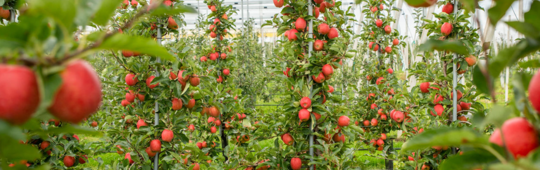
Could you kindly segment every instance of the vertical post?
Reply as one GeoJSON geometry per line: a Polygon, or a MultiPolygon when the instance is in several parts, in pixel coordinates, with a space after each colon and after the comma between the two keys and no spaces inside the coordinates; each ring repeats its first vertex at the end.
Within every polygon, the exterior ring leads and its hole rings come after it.
{"type": "MultiPolygon", "coordinates": [[[[313,146],[314,139],[313,134],[309,134],[309,153],[311,157],[309,162],[313,162],[314,151],[313,146]]],[[[313,20],[311,19],[309,20],[308,37],[313,37],[313,20]]],[[[308,8],[308,12],[309,16],[313,16],[313,10],[312,1],[310,0],[309,3],[308,8]]],[[[311,52],[313,51],[313,42],[309,42],[308,54],[308,58],[312,57],[311,56],[311,52]]],[[[312,133],[313,133],[314,130],[313,123],[314,120],[312,118],[312,123],[310,123],[310,129],[312,133]]],[[[309,168],[310,170],[314,170],[314,166],[312,164],[309,168]]],[[[312,87],[311,89],[313,89],[312,87]]]]}
{"type": "Polygon", "coordinates": [[[242,17],[241,15],[242,21],[242,25],[244,25],[244,19],[245,21],[244,14],[244,9],[243,0],[241,0],[241,13],[242,17]]]}
{"type": "MultiPolygon", "coordinates": [[[[155,103],[155,109],[154,107],[155,112],[154,117],[154,126],[157,126],[159,123],[159,109],[158,107],[159,105],[157,101],[155,103]]],[[[158,24],[157,31],[157,41],[159,45],[161,45],[162,37],[161,33],[161,29],[160,29],[162,25],[160,24],[158,24]]],[[[159,151],[154,157],[154,170],[158,170],[159,164],[159,151]]],[[[159,72],[155,72],[158,74],[159,74],[159,72]]],[[[158,61],[159,62],[160,62],[159,58],[158,61]]]]}
{"type": "MultiPolygon", "coordinates": [[[[397,27],[399,23],[400,17],[401,12],[403,11],[402,7],[403,3],[403,0],[398,0],[397,9],[398,7],[399,11],[395,11],[394,13],[395,21],[392,27],[393,29],[397,29],[399,27],[397,27]]],[[[387,7],[390,8],[392,8],[392,6],[387,7]]]]}
{"type": "MultiPolygon", "coordinates": [[[[385,159],[385,164],[386,170],[393,170],[393,160],[389,160],[385,159]]],[[[393,139],[390,139],[389,141],[389,145],[388,152],[391,152],[393,149],[393,139]]]]}
{"type": "MultiPolygon", "coordinates": [[[[452,121],[456,121],[457,119],[457,94],[456,90],[457,84],[457,65],[454,60],[456,60],[458,54],[454,53],[452,62],[453,64],[453,72],[452,70],[453,79],[452,84],[453,82],[452,88],[453,96],[453,114],[452,121]]],[[[458,1],[456,0],[454,0],[454,7],[457,7],[458,1]]],[[[457,8],[454,11],[454,15],[457,15],[457,8]]],[[[457,34],[456,37],[457,39],[457,34]]]]}
{"type": "MultiPolygon", "coordinates": [[[[510,67],[508,67],[506,68],[505,83],[505,102],[507,105],[508,101],[508,85],[509,73],[510,67]]],[[[510,42],[510,28],[511,27],[507,26],[507,41],[505,42],[510,42]]],[[[511,16],[509,14],[508,19],[509,21],[511,16]]],[[[522,3],[521,0],[520,3],[522,3]]]]}

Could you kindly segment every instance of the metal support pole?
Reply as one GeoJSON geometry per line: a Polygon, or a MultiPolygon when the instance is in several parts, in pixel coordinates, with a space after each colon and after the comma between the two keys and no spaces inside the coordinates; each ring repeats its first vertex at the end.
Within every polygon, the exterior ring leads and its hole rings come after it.
{"type": "MultiPolygon", "coordinates": [[[[453,83],[452,87],[453,95],[453,114],[452,121],[456,121],[457,119],[457,94],[456,90],[457,84],[457,63],[454,61],[457,59],[457,55],[458,54],[454,53],[452,63],[453,61],[453,69],[452,73],[453,75],[453,79],[452,83],[453,83]]],[[[458,3],[458,1],[456,0],[454,0],[454,7],[457,7],[458,3]]],[[[457,15],[457,8],[455,8],[454,13],[454,15],[457,15]]],[[[458,38],[456,34],[455,36],[457,38],[458,38]]]]}
{"type": "Polygon", "coordinates": [[[244,9],[243,0],[241,0],[241,13],[242,17],[241,15],[242,21],[242,25],[244,25],[244,19],[245,21],[244,14],[244,9]]]}
{"type": "MultiPolygon", "coordinates": [[[[398,0],[397,7],[397,8],[401,10],[397,11],[394,12],[395,21],[392,27],[393,29],[397,29],[399,27],[397,27],[399,23],[400,17],[400,15],[403,10],[402,6],[403,4],[403,0],[398,0]]],[[[392,8],[392,6],[387,7],[390,8],[392,8]]]]}
{"type": "MultiPolygon", "coordinates": [[[[155,103],[154,126],[157,126],[159,123],[159,112],[158,114],[159,109],[158,107],[159,105],[157,101],[155,103]]],[[[160,29],[162,25],[160,24],[159,23],[157,30],[157,41],[159,45],[161,45],[162,37],[161,33],[161,29],[160,29]]],[[[159,164],[159,151],[154,157],[154,170],[158,170],[159,164]]],[[[155,72],[158,74],[159,74],[159,72],[155,72]]],[[[158,61],[159,62],[160,62],[159,58],[158,61]]]]}
{"type": "MultiPolygon", "coordinates": [[[[505,103],[508,103],[508,85],[509,73],[510,67],[508,67],[506,68],[505,83],[505,103]]],[[[510,39],[510,28],[511,27],[507,26],[507,38],[506,42],[511,42],[510,39]]],[[[508,17],[508,20],[512,19],[511,18],[510,14],[508,17]]],[[[509,44],[508,45],[509,47],[509,44]]]]}
{"type": "MultiPolygon", "coordinates": [[[[389,160],[385,159],[385,164],[386,170],[393,170],[393,160],[389,160]]],[[[390,141],[389,144],[388,152],[394,151],[393,150],[393,139],[390,139],[392,140],[388,140],[390,141]]]]}
{"type": "MultiPolygon", "coordinates": [[[[309,140],[309,153],[311,157],[309,162],[313,162],[314,151],[313,147],[314,137],[312,133],[311,135],[310,133],[309,140]]],[[[313,20],[311,19],[309,20],[308,37],[313,37],[313,20]]],[[[313,16],[313,8],[312,1],[309,1],[308,10],[308,12],[309,16],[313,16]]],[[[311,56],[311,52],[313,51],[313,42],[309,42],[309,46],[308,50],[309,50],[308,54],[308,58],[312,57],[311,56]]],[[[313,132],[314,130],[313,123],[310,123],[310,129],[313,134],[313,132]]],[[[314,170],[314,166],[312,164],[309,168],[310,170],[314,170]]],[[[310,120],[313,121],[315,120],[310,120]]],[[[311,89],[313,89],[312,87],[311,89]]]]}

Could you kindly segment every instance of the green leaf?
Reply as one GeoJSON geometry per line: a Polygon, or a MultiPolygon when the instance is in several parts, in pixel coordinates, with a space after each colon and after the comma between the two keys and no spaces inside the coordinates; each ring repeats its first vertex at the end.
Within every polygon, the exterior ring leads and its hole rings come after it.
{"type": "Polygon", "coordinates": [[[519,41],[518,43],[511,47],[501,50],[493,60],[490,60],[489,71],[492,77],[498,77],[502,70],[508,66],[514,65],[518,61],[522,58],[540,49],[540,39],[534,39],[526,37],[526,38],[519,41]]]}
{"type": "Polygon", "coordinates": [[[524,18],[525,22],[529,23],[535,26],[537,30],[540,30],[540,22],[537,21],[540,21],[540,2],[538,1],[533,1],[533,2],[530,7],[529,11],[524,14],[524,18]]]}
{"type": "Polygon", "coordinates": [[[181,53],[186,53],[191,47],[192,46],[187,46],[183,48],[181,53]]]}
{"type": "Polygon", "coordinates": [[[51,105],[55,94],[57,90],[61,85],[63,80],[60,74],[52,74],[43,78],[43,87],[44,95],[42,103],[47,106],[51,105]]]}
{"type": "Polygon", "coordinates": [[[418,6],[426,2],[425,0],[405,0],[405,2],[411,6],[418,6]]]}
{"type": "Polygon", "coordinates": [[[41,154],[39,150],[31,145],[23,144],[20,143],[16,140],[9,138],[4,137],[0,138],[0,157],[2,158],[6,158],[13,161],[24,160],[32,161],[33,160],[40,159],[42,154],[41,154]]]}
{"type": "Polygon", "coordinates": [[[168,50],[160,45],[152,39],[136,36],[132,36],[124,34],[115,34],[109,38],[104,41],[98,48],[104,50],[129,50],[138,52],[155,56],[165,60],[174,61],[177,59],[167,51],[168,50]]]}
{"type": "Polygon", "coordinates": [[[25,136],[23,132],[19,127],[13,126],[12,126],[7,122],[3,120],[0,120],[0,138],[10,138],[16,140],[24,140],[25,138],[25,136]]]}
{"type": "Polygon", "coordinates": [[[473,11],[474,11],[474,9],[478,6],[477,1],[473,0],[460,0],[460,2],[463,6],[468,12],[473,11]]]}
{"type": "MultiPolygon", "coordinates": [[[[479,91],[487,95],[490,95],[489,88],[488,86],[494,84],[492,83],[488,83],[486,78],[485,77],[482,73],[480,69],[480,67],[476,66],[478,67],[474,67],[473,74],[473,82],[476,87],[477,87],[478,91],[479,91]]],[[[491,77],[491,81],[493,82],[493,77],[491,77]]],[[[490,76],[489,74],[488,76],[490,76]]]]}
{"type": "Polygon", "coordinates": [[[182,13],[196,13],[197,11],[191,7],[183,5],[174,6],[174,8],[172,8],[161,5],[162,6],[160,6],[152,11],[151,14],[152,15],[156,16],[157,15],[176,15],[182,13]]]}
{"type": "Polygon", "coordinates": [[[479,167],[484,164],[488,164],[497,161],[497,159],[494,155],[487,151],[483,150],[470,150],[472,151],[467,151],[462,154],[464,155],[458,155],[458,154],[451,156],[444,161],[443,161],[439,167],[442,170],[468,169],[474,169],[479,167]]]}
{"type": "MultiPolygon", "coordinates": [[[[77,13],[74,23],[78,26],[85,26],[88,22],[89,21],[91,16],[97,11],[97,9],[102,2],[102,0],[79,0],[77,13]]],[[[110,19],[110,16],[106,18],[106,19],[110,19]]]]}
{"type": "Polygon", "coordinates": [[[69,30],[73,27],[74,20],[77,14],[77,1],[71,0],[28,0],[28,8],[29,6],[28,12],[29,14],[38,15],[44,15],[50,17],[55,20],[55,22],[69,30]]]}
{"type": "Polygon", "coordinates": [[[496,105],[492,107],[484,120],[484,121],[480,127],[491,124],[495,125],[497,127],[501,127],[502,125],[511,115],[510,113],[512,113],[512,109],[502,106],[496,105]]]}
{"type": "Polygon", "coordinates": [[[101,135],[101,132],[97,131],[96,131],[93,129],[86,127],[77,126],[77,125],[66,124],[61,127],[57,128],[52,128],[48,129],[48,132],[51,133],[55,134],[66,133],[82,134],[95,135],[101,135]]]}
{"type": "Polygon", "coordinates": [[[506,14],[506,12],[510,7],[514,1],[515,0],[497,0],[497,1],[493,3],[496,3],[494,7],[490,8],[488,11],[488,16],[491,22],[489,22],[493,25],[496,25],[501,18],[506,14]]]}
{"type": "Polygon", "coordinates": [[[522,61],[518,63],[519,67],[524,68],[534,68],[532,69],[540,68],[540,60],[538,59],[531,59],[533,60],[523,61],[522,61]]]}
{"type": "Polygon", "coordinates": [[[441,41],[443,40],[438,40],[430,39],[419,47],[421,49],[419,50],[428,51],[434,49],[434,50],[443,51],[450,51],[463,55],[468,55],[469,53],[468,49],[464,44],[463,42],[456,40],[447,40],[441,41]]]}
{"type": "Polygon", "coordinates": [[[450,127],[443,127],[436,129],[428,130],[414,137],[405,143],[403,144],[401,152],[412,151],[421,149],[425,149],[434,146],[458,146],[463,144],[478,143],[487,143],[487,141],[482,140],[479,134],[470,129],[450,127]]]}
{"type": "MultiPolygon", "coordinates": [[[[23,48],[28,41],[28,40],[30,36],[28,25],[22,25],[25,24],[29,24],[28,22],[24,22],[22,23],[8,24],[10,25],[0,27],[0,40],[0,52],[10,51],[15,50],[21,48],[23,48]]],[[[25,20],[27,18],[21,18],[21,20],[25,20]]],[[[30,19],[29,19],[26,21],[34,21],[30,19]]]]}
{"type": "Polygon", "coordinates": [[[534,38],[538,38],[539,34],[539,30],[533,25],[529,23],[517,21],[510,21],[505,23],[507,23],[507,24],[518,32],[521,33],[526,36],[534,38]]]}
{"type": "Polygon", "coordinates": [[[113,16],[114,12],[118,6],[122,1],[123,0],[102,0],[102,1],[99,8],[95,13],[92,19],[92,23],[93,21],[96,25],[100,25],[102,26],[106,25],[110,18],[113,16]]]}
{"type": "Polygon", "coordinates": [[[0,6],[3,6],[5,2],[5,0],[0,0],[0,6]]]}

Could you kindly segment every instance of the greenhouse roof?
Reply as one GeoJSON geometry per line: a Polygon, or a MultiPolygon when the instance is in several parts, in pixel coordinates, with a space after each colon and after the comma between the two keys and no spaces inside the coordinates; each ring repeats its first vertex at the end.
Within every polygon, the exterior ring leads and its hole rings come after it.
{"type": "MultiPolygon", "coordinates": [[[[226,0],[223,2],[227,5],[231,5],[237,10],[237,14],[230,16],[237,19],[235,23],[239,28],[247,17],[255,20],[254,24],[255,28],[260,28],[260,25],[267,20],[271,20],[274,16],[276,14],[280,13],[281,9],[274,6],[273,1],[269,0],[226,0]]],[[[410,37],[417,37],[414,27],[414,21],[413,17],[414,9],[405,3],[404,2],[400,13],[401,15],[396,29],[398,29],[402,35],[406,35],[410,37]]],[[[499,23],[499,24],[496,30],[493,40],[498,41],[503,41],[500,39],[506,39],[509,32],[510,34],[510,39],[514,39],[518,37],[517,33],[513,30],[508,31],[506,25],[499,23]]],[[[210,13],[210,11],[207,6],[203,1],[192,0],[188,0],[183,3],[194,8],[202,15],[206,15],[210,13]]],[[[518,16],[518,1],[515,1],[511,8],[503,19],[503,21],[508,20],[517,20],[518,16]]],[[[343,0],[343,7],[346,8],[351,7],[355,14],[357,20],[360,20],[361,9],[354,4],[354,0],[343,0]]],[[[185,20],[187,24],[186,29],[194,29],[197,21],[197,14],[186,14],[185,20]]],[[[482,10],[477,10],[478,16],[480,21],[481,29],[484,29],[486,21],[486,12],[482,10]]],[[[482,1],[478,3],[480,7],[487,9],[491,6],[492,2],[490,1],[482,1]]],[[[264,32],[274,32],[276,31],[269,26],[265,28],[264,32]]],[[[354,30],[358,32],[361,25],[355,22],[354,30]]],[[[441,11],[440,6],[434,10],[437,13],[441,11]]],[[[392,6],[397,9],[397,0],[392,6]]],[[[529,6],[524,6],[525,11],[529,10],[529,6]]],[[[474,28],[478,28],[477,24],[473,22],[474,28]]],[[[526,4],[530,4],[528,0],[524,0],[526,4]]]]}

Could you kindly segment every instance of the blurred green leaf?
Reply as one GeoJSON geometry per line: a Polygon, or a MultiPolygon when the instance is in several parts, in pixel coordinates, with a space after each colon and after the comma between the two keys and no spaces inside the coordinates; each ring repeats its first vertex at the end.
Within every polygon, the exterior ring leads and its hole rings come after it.
{"type": "Polygon", "coordinates": [[[73,27],[74,20],[77,15],[77,1],[71,0],[28,0],[28,13],[35,15],[44,15],[52,18],[57,23],[70,31],[73,27]]]}
{"type": "Polygon", "coordinates": [[[463,6],[468,12],[474,12],[474,9],[478,6],[477,1],[473,0],[460,0],[460,2],[463,6]]]}
{"type": "Polygon", "coordinates": [[[535,26],[537,30],[540,30],[540,2],[538,1],[533,1],[530,7],[529,11],[524,14],[524,21],[535,26]]]}
{"type": "Polygon", "coordinates": [[[411,151],[415,150],[424,149],[435,146],[458,146],[463,144],[478,143],[487,143],[487,140],[483,141],[477,133],[470,129],[466,129],[451,127],[442,127],[437,129],[428,130],[414,137],[403,144],[401,152],[411,151]]]}
{"type": "Polygon", "coordinates": [[[492,77],[498,77],[502,70],[508,66],[513,65],[522,58],[540,49],[540,39],[534,39],[526,37],[526,38],[521,40],[515,45],[505,49],[501,50],[497,55],[497,56],[490,60],[489,67],[489,71],[492,77]]]}
{"type": "Polygon", "coordinates": [[[0,138],[10,138],[16,140],[23,140],[25,139],[25,135],[24,135],[22,130],[18,127],[10,125],[9,123],[1,119],[0,120],[0,138]]]}
{"type": "Polygon", "coordinates": [[[539,34],[540,35],[539,31],[535,26],[531,24],[526,22],[514,21],[508,21],[510,22],[506,22],[506,24],[514,29],[518,32],[521,33],[526,36],[533,38],[538,38],[539,34]]]}
{"type": "Polygon", "coordinates": [[[66,124],[61,127],[57,128],[51,128],[46,131],[49,133],[57,134],[66,133],[80,134],[97,135],[101,135],[101,132],[95,130],[91,128],[78,126],[76,125],[66,124]]]}
{"type": "Polygon", "coordinates": [[[420,46],[419,49],[425,51],[435,50],[442,51],[451,51],[460,54],[464,55],[468,55],[469,53],[468,49],[461,41],[453,40],[447,40],[441,41],[443,40],[438,40],[430,39],[420,46]]]}
{"type": "MultiPolygon", "coordinates": [[[[79,0],[77,11],[76,10],[77,14],[74,23],[78,26],[86,26],[89,21],[92,15],[97,11],[99,6],[102,2],[103,0],[79,0]]],[[[110,19],[110,16],[106,18],[106,19],[110,19]]]]}
{"type": "Polygon", "coordinates": [[[540,68],[540,59],[531,59],[533,60],[523,61],[519,62],[518,64],[520,68],[534,68],[532,69],[540,68]]]}
{"type": "Polygon", "coordinates": [[[496,105],[492,107],[484,120],[484,121],[480,127],[482,127],[491,124],[495,125],[497,127],[501,127],[502,125],[511,115],[510,113],[512,113],[512,109],[502,106],[496,105]]]}
{"type": "Polygon", "coordinates": [[[462,156],[458,154],[451,156],[447,159],[442,162],[439,167],[442,170],[468,169],[472,169],[480,167],[484,164],[488,164],[497,161],[497,159],[494,155],[489,152],[485,150],[481,150],[477,149],[478,150],[465,151],[462,156]]]}
{"type": "MultiPolygon", "coordinates": [[[[473,82],[476,87],[477,87],[478,91],[479,91],[487,95],[490,95],[489,88],[488,86],[493,84],[487,82],[487,80],[480,70],[480,67],[476,66],[478,67],[474,67],[473,74],[473,82]]],[[[491,78],[492,83],[493,81],[493,78],[491,78]]]]}
{"type": "Polygon", "coordinates": [[[53,74],[43,77],[43,86],[44,96],[42,100],[43,105],[44,105],[48,106],[51,105],[55,94],[56,94],[57,89],[61,86],[62,82],[62,77],[59,75],[61,74],[53,74]]]}
{"type": "Polygon", "coordinates": [[[496,5],[489,9],[488,10],[488,16],[492,25],[496,25],[501,18],[505,15],[507,10],[508,10],[514,1],[515,0],[498,0],[492,3],[496,3],[494,4],[496,5]]]}
{"type": "Polygon", "coordinates": [[[18,141],[10,138],[5,137],[1,137],[0,140],[0,158],[6,158],[9,160],[15,161],[22,160],[29,160],[29,161],[41,158],[41,154],[39,150],[31,145],[18,143],[18,141]]]}
{"type": "Polygon", "coordinates": [[[151,12],[151,15],[176,15],[182,13],[196,13],[197,11],[191,7],[183,5],[177,5],[172,8],[161,5],[161,6],[158,7],[151,12]]]}
{"type": "Polygon", "coordinates": [[[104,41],[101,45],[99,45],[98,49],[109,50],[129,50],[139,52],[141,53],[159,57],[159,58],[170,61],[174,61],[177,59],[169,53],[168,50],[160,45],[155,41],[151,39],[137,36],[132,36],[124,34],[115,34],[109,38],[104,41]]]}
{"type": "Polygon", "coordinates": [[[95,24],[103,26],[107,24],[107,23],[111,18],[112,15],[113,17],[114,12],[118,6],[122,1],[120,0],[102,0],[102,1],[99,8],[95,13],[92,19],[92,22],[96,23],[95,24]]]}

